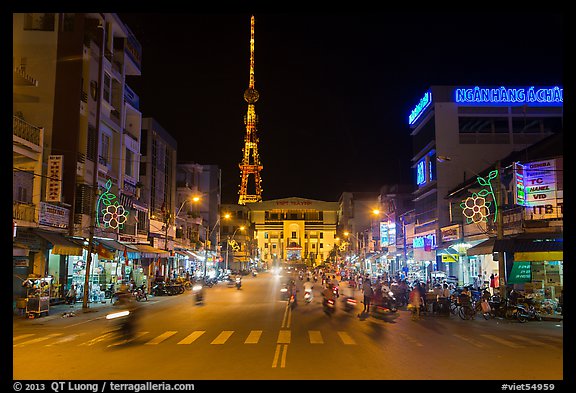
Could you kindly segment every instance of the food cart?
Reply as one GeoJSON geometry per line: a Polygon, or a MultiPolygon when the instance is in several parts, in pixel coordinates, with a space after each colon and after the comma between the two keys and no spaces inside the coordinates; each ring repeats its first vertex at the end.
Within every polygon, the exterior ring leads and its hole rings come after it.
{"type": "Polygon", "coordinates": [[[51,283],[52,277],[36,278],[38,277],[30,277],[22,284],[27,288],[26,309],[26,317],[33,319],[42,316],[43,313],[48,316],[50,304],[50,299],[51,283]]]}

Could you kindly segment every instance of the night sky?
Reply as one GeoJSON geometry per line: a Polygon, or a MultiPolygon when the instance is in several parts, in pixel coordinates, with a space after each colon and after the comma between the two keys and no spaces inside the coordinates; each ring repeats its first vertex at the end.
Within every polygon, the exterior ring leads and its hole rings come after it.
{"type": "MultiPolygon", "coordinates": [[[[540,10],[536,13],[399,13],[341,14],[303,13],[269,14],[255,12],[255,87],[261,95],[255,106],[259,121],[258,127],[260,160],[264,168],[261,173],[264,200],[292,197],[337,201],[342,191],[378,191],[383,184],[413,183],[411,136],[406,118],[430,85],[543,86],[563,84],[563,51],[565,38],[562,14],[540,10]]],[[[139,96],[143,117],[153,117],[178,141],[178,161],[218,165],[222,170],[222,203],[237,203],[245,128],[243,120],[247,107],[243,94],[249,83],[250,13],[208,14],[180,13],[131,14],[119,13],[120,18],[128,25],[142,45],[142,77],[127,77],[127,83],[139,96]]]]}

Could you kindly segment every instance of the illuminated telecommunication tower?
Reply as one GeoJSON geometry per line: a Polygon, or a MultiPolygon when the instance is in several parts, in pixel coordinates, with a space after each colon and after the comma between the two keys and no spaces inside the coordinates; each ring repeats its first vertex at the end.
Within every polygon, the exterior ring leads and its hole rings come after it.
{"type": "Polygon", "coordinates": [[[244,118],[244,122],[246,126],[245,144],[243,150],[243,157],[242,161],[239,165],[241,172],[241,180],[238,204],[243,205],[247,203],[258,202],[262,200],[262,193],[260,172],[263,168],[260,162],[257,146],[258,142],[258,138],[256,133],[258,120],[255,110],[254,105],[259,98],[259,94],[254,87],[254,16],[251,16],[251,23],[250,54],[250,73],[249,86],[244,93],[244,98],[248,105],[247,113],[244,118]],[[255,194],[248,194],[248,180],[250,174],[254,175],[255,187],[255,194]]]}

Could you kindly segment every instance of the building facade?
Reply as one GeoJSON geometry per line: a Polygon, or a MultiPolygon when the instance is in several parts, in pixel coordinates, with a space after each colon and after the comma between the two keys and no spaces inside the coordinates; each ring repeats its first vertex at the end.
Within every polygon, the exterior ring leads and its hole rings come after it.
{"type": "Polygon", "coordinates": [[[37,87],[34,91],[25,86],[14,88],[14,114],[18,119],[16,129],[31,129],[25,124],[40,124],[44,130],[42,141],[43,153],[41,159],[43,180],[33,185],[41,200],[35,202],[38,217],[32,229],[15,236],[29,239],[28,243],[35,244],[34,268],[26,273],[50,277],[59,287],[53,294],[62,295],[62,289],[76,283],[82,291],[88,255],[88,245],[84,241],[94,235],[93,251],[89,256],[95,260],[89,273],[91,286],[105,281],[118,273],[120,244],[97,253],[96,246],[102,246],[98,239],[118,240],[119,235],[125,231],[124,222],[106,220],[103,210],[94,211],[105,194],[111,204],[129,207],[130,201],[136,197],[138,181],[138,158],[141,116],[137,106],[138,98],[124,82],[127,75],[140,76],[141,47],[128,28],[114,13],[13,13],[13,65],[19,79],[37,87]]]}
{"type": "Polygon", "coordinates": [[[416,188],[413,194],[415,213],[414,261],[422,265],[424,275],[421,279],[430,279],[434,272],[444,271],[446,275],[466,284],[479,273],[477,265],[471,265],[464,248],[456,245],[462,242],[462,231],[458,226],[445,234],[450,234],[448,245],[442,244],[441,230],[452,225],[450,206],[445,199],[449,191],[466,179],[474,178],[482,171],[513,151],[522,149],[562,130],[563,102],[561,87],[480,87],[430,86],[408,117],[413,143],[413,168],[416,174],[416,188]],[[444,262],[438,256],[443,250],[453,258],[444,262]]]}
{"type": "Polygon", "coordinates": [[[336,239],[339,206],[338,202],[328,202],[295,197],[286,198],[247,204],[250,210],[250,219],[254,227],[254,238],[257,243],[257,255],[260,261],[268,267],[275,266],[282,262],[297,263],[304,263],[310,266],[314,266],[324,263],[335,250],[337,246],[336,239]]]}

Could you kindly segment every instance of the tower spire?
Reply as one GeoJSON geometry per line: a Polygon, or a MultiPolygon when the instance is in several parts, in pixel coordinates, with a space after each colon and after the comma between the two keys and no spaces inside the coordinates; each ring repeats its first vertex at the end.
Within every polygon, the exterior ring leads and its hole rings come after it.
{"type": "Polygon", "coordinates": [[[255,20],[252,14],[251,21],[250,58],[250,71],[249,86],[244,93],[244,98],[248,105],[247,113],[244,118],[244,123],[246,126],[245,142],[243,150],[243,157],[242,161],[239,165],[241,172],[241,180],[238,204],[242,205],[253,202],[258,202],[262,200],[262,193],[260,173],[263,167],[260,163],[257,146],[258,142],[257,131],[257,127],[258,119],[255,110],[254,104],[259,98],[259,94],[255,88],[254,69],[254,30],[255,20]],[[252,195],[248,191],[248,181],[250,175],[254,175],[255,191],[252,195]]]}

